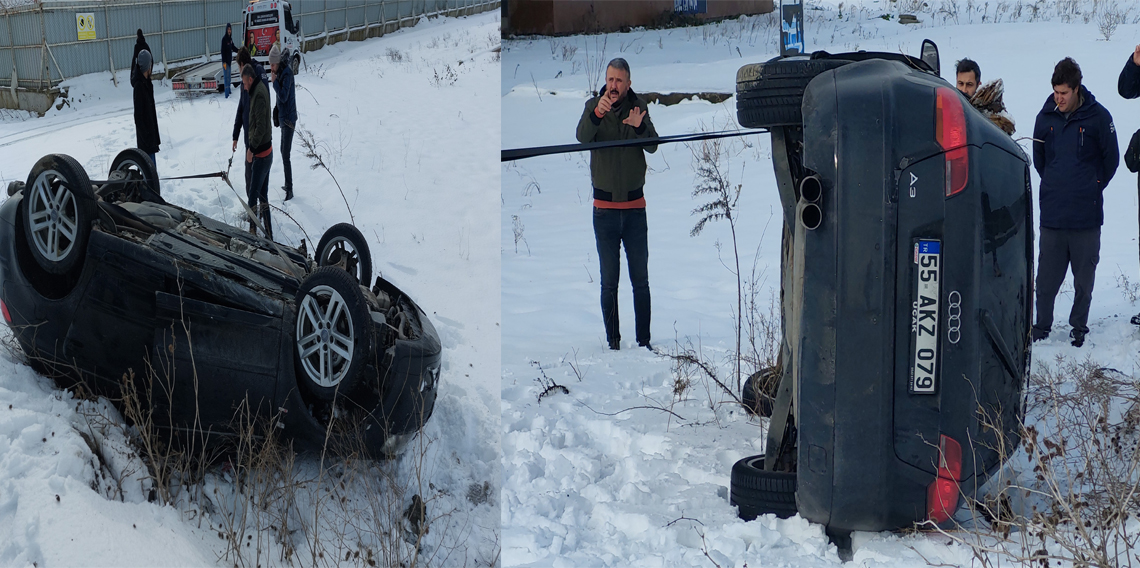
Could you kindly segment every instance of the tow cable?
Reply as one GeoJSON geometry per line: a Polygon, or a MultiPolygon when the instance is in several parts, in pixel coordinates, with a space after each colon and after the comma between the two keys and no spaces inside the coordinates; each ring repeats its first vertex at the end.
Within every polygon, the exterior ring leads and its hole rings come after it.
{"type": "Polygon", "coordinates": [[[685,135],[674,135],[645,138],[573,144],[510,149],[501,151],[501,161],[505,162],[546,155],[570,153],[607,148],[644,146],[683,142],[688,142],[765,133],[770,131],[767,129],[752,129],[689,134],[685,135]]]}
{"type": "MultiPolygon", "coordinates": [[[[166,181],[194,179],[219,178],[226,183],[242,205],[255,227],[260,230],[262,235],[268,235],[267,231],[246,201],[241,198],[229,179],[229,175],[236,149],[232,152],[228,161],[226,170],[217,172],[191,175],[159,178],[161,180],[166,181]]],[[[278,255],[284,262],[291,275],[301,280],[304,275],[296,271],[294,263],[271,238],[264,238],[270,243],[278,255]]],[[[115,183],[126,183],[132,180],[95,180],[90,183],[101,185],[115,183]]],[[[154,230],[162,230],[148,223],[154,230]]],[[[146,222],[140,219],[141,222],[146,222]]]]}

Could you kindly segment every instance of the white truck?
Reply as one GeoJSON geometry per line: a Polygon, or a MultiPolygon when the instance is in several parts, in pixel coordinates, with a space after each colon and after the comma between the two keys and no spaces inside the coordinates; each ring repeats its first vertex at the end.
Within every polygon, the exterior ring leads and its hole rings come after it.
{"type": "MultiPolygon", "coordinates": [[[[240,34],[235,32],[235,45],[241,39],[241,49],[249,49],[253,59],[268,67],[268,54],[274,44],[279,44],[282,51],[289,54],[289,64],[294,74],[299,71],[301,42],[300,21],[292,18],[290,3],[276,0],[251,0],[243,10],[243,20],[240,34]]],[[[224,92],[224,76],[222,64],[219,60],[192,67],[173,76],[172,87],[176,92],[193,93],[224,92]]],[[[233,87],[240,85],[240,69],[231,68],[231,80],[233,87]]]]}

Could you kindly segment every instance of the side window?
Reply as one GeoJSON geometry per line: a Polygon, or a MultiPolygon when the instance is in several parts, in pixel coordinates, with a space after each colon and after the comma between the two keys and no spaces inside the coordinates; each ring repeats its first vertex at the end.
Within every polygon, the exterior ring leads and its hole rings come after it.
{"type": "Polygon", "coordinates": [[[290,9],[286,8],[284,12],[285,27],[289,33],[295,34],[296,32],[290,9]]]}

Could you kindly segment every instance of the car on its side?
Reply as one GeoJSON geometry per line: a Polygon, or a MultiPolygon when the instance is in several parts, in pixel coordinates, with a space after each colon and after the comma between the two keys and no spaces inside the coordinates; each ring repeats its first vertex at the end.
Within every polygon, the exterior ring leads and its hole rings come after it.
{"type": "Polygon", "coordinates": [[[784,219],[781,298],[784,329],[766,454],[743,459],[733,468],[731,498],[745,518],[765,513],[795,515],[826,525],[829,534],[900,529],[924,522],[947,523],[967,495],[972,497],[1018,443],[1030,357],[1033,232],[1029,159],[1019,145],[976,110],[951,84],[940,78],[937,47],[926,41],[920,58],[890,53],[817,53],[744,66],[737,73],[737,109],[741,126],[769,128],[784,219]]]}
{"type": "Polygon", "coordinates": [[[79,383],[117,400],[126,386],[143,395],[154,424],[177,431],[233,434],[235,413],[245,408],[257,419],[282,429],[302,449],[320,449],[329,441],[348,452],[362,447],[376,457],[396,455],[432,414],[440,378],[441,344],[428,315],[402,290],[379,276],[369,288],[372,269],[367,242],[354,226],[340,223],[327,230],[310,258],[304,241],[294,249],[168,203],[162,198],[156,170],[145,152],[129,148],[114,158],[107,180],[93,181],[73,158],[56,154],[43,157],[31,169],[26,182],[11,182],[7,199],[0,207],[0,311],[32,366],[68,385],[79,383]]]}

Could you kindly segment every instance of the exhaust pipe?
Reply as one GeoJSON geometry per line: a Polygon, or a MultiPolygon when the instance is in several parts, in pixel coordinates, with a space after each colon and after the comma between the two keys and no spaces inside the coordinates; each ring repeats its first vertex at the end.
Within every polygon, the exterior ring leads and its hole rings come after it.
{"type": "Polygon", "coordinates": [[[800,197],[810,203],[818,203],[822,194],[822,184],[820,178],[816,175],[806,176],[801,182],[800,187],[800,197]]]}
{"type": "Polygon", "coordinates": [[[822,211],[818,204],[814,203],[808,203],[801,199],[799,210],[799,218],[804,227],[809,230],[815,230],[822,224],[822,211]]]}

